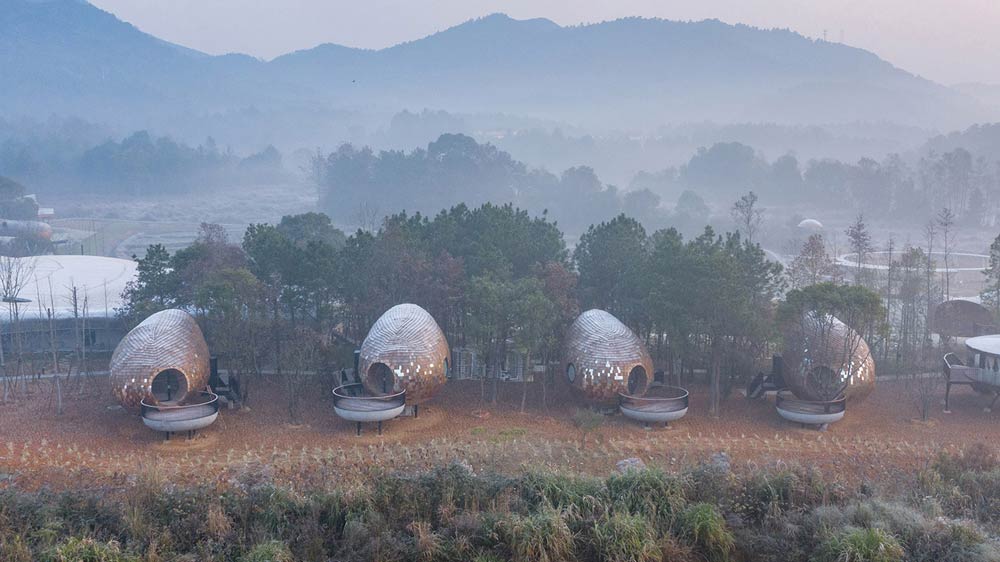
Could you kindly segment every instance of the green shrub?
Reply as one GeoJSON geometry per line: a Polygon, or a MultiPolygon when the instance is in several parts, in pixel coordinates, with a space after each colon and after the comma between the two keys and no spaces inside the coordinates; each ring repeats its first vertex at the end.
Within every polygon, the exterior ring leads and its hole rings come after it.
{"type": "Polygon", "coordinates": [[[48,520],[46,524],[59,529],[65,537],[71,535],[92,537],[99,540],[110,538],[108,531],[112,529],[120,529],[122,525],[121,512],[120,506],[110,501],[106,501],[103,495],[82,490],[61,493],[55,497],[55,505],[44,506],[42,511],[43,517],[48,520]]]}
{"type": "Polygon", "coordinates": [[[660,559],[661,551],[656,539],[656,535],[651,525],[641,516],[617,513],[597,522],[592,529],[592,547],[597,559],[621,562],[653,562],[660,559]]]}
{"type": "Polygon", "coordinates": [[[732,487],[736,481],[735,475],[728,470],[720,468],[711,464],[702,464],[689,471],[685,479],[687,490],[685,494],[688,500],[694,502],[701,502],[717,504],[731,504],[735,493],[732,487]]]}
{"type": "Polygon", "coordinates": [[[774,474],[756,473],[744,482],[742,489],[734,503],[734,510],[750,522],[760,523],[769,518],[777,518],[792,505],[793,491],[797,483],[797,476],[789,471],[774,474]]]}
{"type": "Polygon", "coordinates": [[[418,560],[422,562],[430,562],[436,559],[443,549],[441,538],[433,529],[429,523],[420,521],[414,521],[408,527],[413,539],[414,547],[418,560]]]}
{"type": "Polygon", "coordinates": [[[513,514],[498,525],[498,529],[511,555],[513,562],[556,562],[573,560],[574,537],[567,524],[563,512],[550,507],[544,507],[538,512],[525,516],[513,514]]]}
{"type": "Polygon", "coordinates": [[[111,541],[106,543],[98,542],[91,538],[77,538],[73,537],[57,546],[50,557],[51,562],[139,562],[138,557],[124,553],[117,542],[111,541]]]}
{"type": "Polygon", "coordinates": [[[33,556],[31,550],[25,540],[19,535],[14,535],[11,537],[0,537],[0,553],[4,562],[33,562],[33,556]]]}
{"type": "Polygon", "coordinates": [[[744,481],[741,491],[737,495],[733,503],[733,510],[750,522],[759,524],[769,519],[777,518],[786,512],[793,509],[804,511],[816,506],[841,501],[844,494],[842,487],[836,483],[825,480],[818,470],[789,469],[771,473],[765,472],[756,473],[744,481]]]}
{"type": "Polygon", "coordinates": [[[601,501],[604,497],[605,491],[603,483],[597,479],[577,477],[562,474],[545,472],[527,474],[521,481],[522,496],[528,505],[529,509],[538,509],[544,506],[549,505],[561,510],[573,508],[576,513],[584,517],[596,517],[603,513],[601,501]]]}
{"type": "Polygon", "coordinates": [[[255,546],[241,558],[241,562],[294,562],[291,551],[285,543],[278,541],[269,541],[255,546]]]}
{"type": "Polygon", "coordinates": [[[816,562],[901,562],[905,554],[904,550],[897,540],[885,530],[878,528],[859,529],[855,528],[846,530],[824,542],[819,549],[815,558],[816,562]]]}
{"type": "Polygon", "coordinates": [[[966,472],[957,479],[957,487],[961,495],[966,501],[966,509],[962,512],[954,515],[970,517],[983,522],[996,523],[1000,522],[1000,469],[984,472],[966,472]]]}
{"type": "Polygon", "coordinates": [[[613,475],[606,480],[607,502],[616,510],[643,516],[662,529],[669,528],[676,516],[685,506],[684,486],[678,478],[669,476],[659,469],[647,469],[643,470],[630,470],[623,474],[613,475]]]}
{"type": "Polygon", "coordinates": [[[933,468],[948,480],[956,480],[966,473],[971,472],[987,472],[1000,469],[1000,460],[994,450],[982,443],[977,443],[967,447],[957,454],[953,454],[943,451],[939,453],[932,464],[933,468]]]}
{"type": "Polygon", "coordinates": [[[574,425],[580,430],[582,445],[586,446],[586,440],[588,435],[595,431],[603,425],[605,421],[605,416],[599,412],[589,409],[580,408],[576,410],[572,417],[574,425]]]}
{"type": "Polygon", "coordinates": [[[730,555],[734,549],[735,541],[733,536],[727,527],[724,518],[712,504],[700,503],[691,506],[681,513],[677,525],[680,536],[701,551],[710,562],[724,562],[728,560],[730,555]]]}

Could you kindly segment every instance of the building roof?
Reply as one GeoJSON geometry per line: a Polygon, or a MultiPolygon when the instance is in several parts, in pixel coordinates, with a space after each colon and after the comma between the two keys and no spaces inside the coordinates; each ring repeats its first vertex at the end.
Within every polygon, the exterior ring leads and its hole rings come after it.
{"type": "MultiPolygon", "coordinates": [[[[20,317],[25,318],[47,318],[46,308],[52,308],[56,317],[71,317],[75,314],[72,299],[73,287],[77,287],[77,298],[80,316],[86,300],[87,317],[113,317],[116,309],[122,306],[122,294],[127,283],[137,277],[137,262],[130,260],[97,256],[65,255],[49,255],[16,259],[29,263],[31,268],[30,279],[17,296],[31,301],[20,306],[20,317]]],[[[1,321],[7,321],[7,314],[0,314],[1,321]]]]}
{"type": "Polygon", "coordinates": [[[939,304],[934,308],[931,322],[932,330],[936,333],[943,335],[957,337],[970,337],[977,336],[994,329],[996,323],[992,313],[981,304],[966,299],[953,299],[939,304]]]}

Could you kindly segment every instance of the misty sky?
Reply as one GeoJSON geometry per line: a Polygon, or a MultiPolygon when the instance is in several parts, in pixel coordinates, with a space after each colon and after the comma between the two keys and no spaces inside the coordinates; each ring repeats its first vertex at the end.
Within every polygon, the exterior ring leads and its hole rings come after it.
{"type": "Polygon", "coordinates": [[[810,37],[822,37],[825,29],[828,38],[871,50],[902,68],[946,84],[973,81],[1000,83],[1000,0],[614,0],[434,0],[90,0],[94,4],[158,37],[210,53],[242,52],[265,58],[327,42],[367,48],[380,48],[403,41],[415,39],[475,17],[501,11],[519,19],[545,17],[565,26],[635,15],[680,20],[715,18],[731,23],[745,23],[761,27],[788,27],[810,37]]]}

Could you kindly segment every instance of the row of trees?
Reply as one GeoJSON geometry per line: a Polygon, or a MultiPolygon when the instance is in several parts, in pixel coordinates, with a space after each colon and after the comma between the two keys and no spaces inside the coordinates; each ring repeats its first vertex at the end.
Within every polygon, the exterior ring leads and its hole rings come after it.
{"type": "Polygon", "coordinates": [[[480,144],[470,137],[459,134],[445,134],[424,149],[419,148],[411,152],[383,151],[376,153],[369,148],[357,148],[347,143],[325,157],[317,157],[313,164],[315,178],[320,187],[320,206],[339,220],[349,223],[366,222],[359,215],[367,212],[378,213],[379,208],[401,209],[426,214],[463,202],[474,207],[488,202],[501,203],[510,202],[539,213],[544,212],[561,223],[579,229],[614,215],[621,205],[616,187],[603,185],[592,169],[584,166],[570,168],[558,176],[539,169],[532,169],[490,144],[480,144]]]}
{"type": "Polygon", "coordinates": [[[624,212],[653,229],[673,226],[684,233],[697,235],[698,229],[709,221],[711,211],[701,196],[717,201],[734,199],[749,188],[769,199],[783,204],[816,205],[843,211],[861,209],[873,216],[909,221],[915,216],[926,215],[945,206],[951,210],[957,219],[973,225],[992,225],[991,210],[1000,207],[1000,163],[959,148],[942,153],[928,152],[916,162],[909,162],[893,153],[880,162],[866,157],[853,164],[830,159],[811,160],[803,166],[792,153],[769,162],[751,147],[737,142],[715,144],[698,150],[684,165],[653,174],[639,173],[625,192],[603,183],[589,166],[571,167],[558,176],[541,169],[532,169],[490,144],[481,144],[466,135],[445,134],[422,150],[378,152],[346,144],[327,156],[317,156],[312,164],[321,195],[321,206],[343,222],[365,224],[364,215],[378,215],[381,206],[426,213],[463,201],[473,205],[489,202],[510,202],[535,212],[544,212],[574,233],[624,212]]]}
{"type": "Polygon", "coordinates": [[[236,371],[259,371],[266,367],[292,371],[308,348],[317,368],[347,361],[336,353],[338,340],[357,345],[379,314],[399,302],[412,302],[426,308],[445,330],[453,346],[477,349],[492,382],[484,398],[496,400],[497,377],[510,350],[547,364],[559,357],[563,332],[583,308],[598,307],[611,311],[649,342],[659,364],[671,369],[676,363],[689,373],[697,366],[710,369],[714,412],[725,389],[767,351],[773,335],[773,301],[785,287],[781,265],[768,261],[759,247],[735,233],[718,235],[709,228],[689,241],[672,228],[648,234],[636,220],[623,215],[589,228],[571,256],[555,223],[513,207],[485,204],[475,209],[460,205],[430,217],[402,213],[388,217],[376,232],[360,230],[346,239],[323,214],[287,216],[277,225],[251,225],[240,244],[229,242],[220,227],[205,224],[196,243],[171,255],[161,245],[151,246],[139,263],[138,279],[127,288],[122,316],[133,325],[158,309],[181,306],[197,311],[215,352],[222,354],[236,371]]]}
{"type": "Polygon", "coordinates": [[[411,212],[432,213],[460,202],[473,206],[488,202],[499,203],[509,202],[537,213],[543,213],[573,233],[582,232],[589,225],[610,219],[622,212],[635,217],[645,225],[658,228],[670,224],[683,232],[695,233],[709,221],[710,210],[703,199],[692,190],[680,193],[672,213],[666,210],[660,195],[649,189],[637,189],[625,192],[602,182],[591,167],[573,166],[557,176],[543,169],[532,169],[490,144],[480,144],[470,137],[459,134],[444,134],[426,147],[409,152],[391,150],[378,152],[345,144],[329,155],[313,158],[313,175],[320,188],[320,206],[341,222],[370,226],[382,216],[384,208],[406,208],[411,212]]]}
{"type": "MultiPolygon", "coordinates": [[[[788,266],[788,278],[792,288],[802,288],[825,281],[840,283],[850,281],[880,295],[885,306],[884,331],[873,334],[882,359],[889,360],[884,366],[893,365],[910,370],[920,367],[926,368],[938,359],[937,353],[932,351],[932,318],[935,307],[941,302],[954,298],[956,215],[950,208],[944,207],[929,219],[922,230],[922,239],[916,242],[908,240],[900,243],[892,236],[878,244],[874,239],[864,215],[860,213],[844,232],[853,265],[846,267],[838,265],[822,233],[811,234],[802,244],[799,252],[788,266]]],[[[986,282],[981,297],[983,302],[992,308],[996,317],[1000,317],[1000,238],[991,246],[989,263],[983,272],[986,282]]]]}
{"type": "Polygon", "coordinates": [[[664,196],[692,189],[719,199],[730,199],[749,188],[771,199],[794,204],[819,204],[828,209],[849,210],[864,209],[869,215],[909,222],[913,216],[926,216],[946,206],[957,216],[973,225],[993,226],[993,210],[1000,208],[1000,160],[972,153],[964,148],[956,147],[943,152],[929,150],[916,161],[908,161],[898,154],[890,154],[880,161],[867,157],[853,163],[830,159],[814,159],[802,164],[791,152],[769,162],[751,147],[737,142],[715,144],[699,150],[686,164],[652,174],[643,172],[635,176],[630,186],[631,191],[647,189],[664,196]]]}
{"type": "Polygon", "coordinates": [[[0,141],[0,173],[19,178],[28,178],[44,184],[69,182],[82,185],[97,192],[130,192],[136,195],[152,194],[191,186],[199,182],[219,182],[251,179],[256,182],[272,182],[286,179],[282,155],[273,145],[245,157],[238,156],[229,149],[220,149],[211,137],[196,148],[165,136],[157,137],[146,131],[138,131],[119,140],[109,139],[107,134],[97,141],[100,131],[87,129],[81,124],[71,122],[45,137],[27,137],[21,133],[0,141]]]}

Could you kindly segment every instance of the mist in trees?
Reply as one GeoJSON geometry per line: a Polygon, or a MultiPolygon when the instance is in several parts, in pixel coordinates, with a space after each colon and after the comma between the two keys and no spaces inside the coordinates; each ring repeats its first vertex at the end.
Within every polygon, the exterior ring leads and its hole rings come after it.
{"type": "Polygon", "coordinates": [[[11,127],[0,121],[0,173],[43,186],[52,191],[73,190],[89,194],[126,194],[142,196],[182,192],[198,184],[222,184],[243,181],[265,184],[289,180],[281,152],[271,144],[242,158],[227,147],[221,147],[210,137],[195,147],[167,136],[158,136],[146,130],[136,131],[117,140],[109,130],[75,119],[67,119],[42,125],[36,124],[34,131],[27,127],[11,127]]]}

